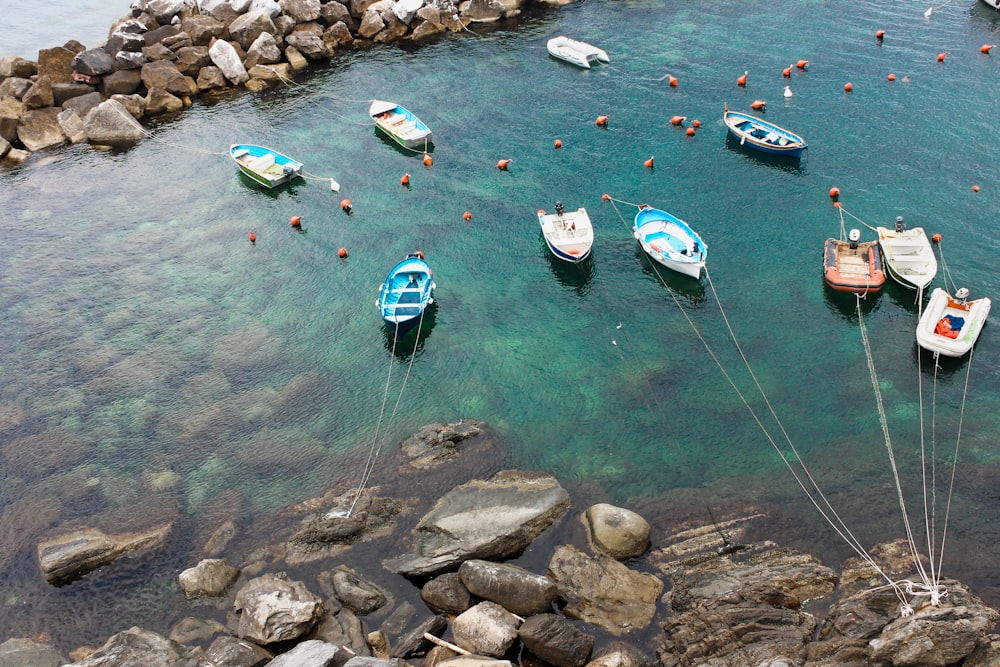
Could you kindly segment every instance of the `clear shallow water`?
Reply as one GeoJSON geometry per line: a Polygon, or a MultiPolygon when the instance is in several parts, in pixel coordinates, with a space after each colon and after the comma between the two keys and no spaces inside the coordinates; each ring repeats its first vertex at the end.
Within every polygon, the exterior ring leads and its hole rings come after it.
{"type": "MultiPolygon", "coordinates": [[[[999,149],[995,139],[998,57],[979,54],[980,44],[997,42],[1000,18],[983,4],[962,0],[925,17],[922,4],[809,2],[669,7],[647,2],[593,2],[531,13],[516,23],[451,37],[413,51],[388,46],[343,55],[286,89],[198,103],[181,116],[152,124],[154,138],[118,154],[77,147],[33,158],[31,165],[0,173],[2,220],[0,371],[3,563],[0,596],[7,608],[0,636],[49,631],[73,647],[135,624],[162,631],[191,610],[177,600],[176,572],[193,564],[184,546],[201,514],[232,502],[247,520],[358,478],[386,395],[388,416],[406,379],[396,418],[382,424],[388,448],[425,423],[471,417],[488,421],[509,440],[511,466],[550,470],[567,484],[650,513],[757,505],[767,507],[766,536],[820,554],[835,566],[849,553],[812,508],[706,349],[707,345],[773,434],[777,433],[728,335],[715,293],[768,399],[811,470],[865,544],[903,535],[853,302],[823,288],[820,264],[823,240],[840,231],[827,191],[836,185],[846,209],[873,225],[899,216],[944,236],[945,257],[956,281],[994,298],[999,149]],[[106,574],[58,590],[41,583],[33,553],[39,535],[89,515],[145,517],[158,511],[186,526],[142,573],[106,574]],[[653,269],[630,235],[633,207],[601,201],[603,193],[667,209],[688,221],[709,244],[711,281],[694,282],[653,269]],[[413,337],[394,343],[374,312],[375,290],[392,264],[419,247],[436,270],[438,307],[426,323],[408,376],[413,337]],[[764,160],[726,144],[722,104],[745,110],[753,99],[768,100],[766,118],[806,136],[811,148],[799,166],[764,160]],[[341,193],[314,179],[268,194],[240,178],[224,153],[237,141],[270,145],[303,161],[311,175],[337,177],[341,193]],[[593,257],[584,267],[561,266],[548,256],[534,214],[558,200],[589,210],[597,235],[593,257]],[[365,113],[371,98],[399,100],[433,127],[433,167],[377,136],[365,113]],[[585,72],[547,57],[545,40],[564,33],[605,47],[612,64],[585,72]],[[694,138],[667,124],[674,114],[703,122],[694,138]],[[786,82],[780,70],[801,58],[811,64],[786,82]],[[303,233],[287,224],[292,214],[303,217],[303,233]],[[338,208],[344,196],[354,203],[350,216],[338,208]],[[495,168],[499,158],[513,159],[508,172],[495,168]],[[734,82],[749,70],[746,90],[734,82]]],[[[944,569],[997,607],[1000,591],[990,559],[996,536],[997,349],[992,321],[979,342],[971,373],[944,569]]],[[[919,399],[913,294],[891,284],[863,307],[908,502],[919,515],[919,399]]],[[[952,456],[966,362],[943,362],[938,374],[935,443],[939,459],[952,456]]],[[[935,377],[925,355],[922,380],[928,402],[935,377]]]]}

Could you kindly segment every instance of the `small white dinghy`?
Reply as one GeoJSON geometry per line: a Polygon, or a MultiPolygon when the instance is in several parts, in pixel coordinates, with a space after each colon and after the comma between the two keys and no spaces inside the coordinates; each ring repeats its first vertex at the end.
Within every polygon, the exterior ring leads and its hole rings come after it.
{"type": "Polygon", "coordinates": [[[987,320],[991,307],[991,300],[985,297],[968,301],[969,291],[965,288],[959,288],[954,298],[943,289],[935,288],[932,293],[931,297],[921,317],[916,330],[916,339],[919,346],[929,351],[949,357],[960,357],[971,350],[987,320]]]}
{"type": "Polygon", "coordinates": [[[937,272],[937,262],[931,243],[922,227],[907,229],[901,216],[896,219],[895,228],[877,227],[879,241],[885,260],[886,267],[891,275],[899,284],[910,289],[922,290],[930,284],[937,272]]]}
{"type": "Polygon", "coordinates": [[[554,256],[562,260],[573,263],[579,263],[583,261],[590,255],[594,237],[592,224],[585,209],[581,207],[577,211],[565,212],[561,203],[556,201],[556,213],[549,214],[543,209],[539,209],[537,213],[543,236],[547,245],[554,256]]]}
{"type": "Polygon", "coordinates": [[[606,52],[590,44],[562,36],[556,36],[547,41],[547,49],[550,55],[557,58],[584,68],[590,68],[592,63],[606,63],[610,62],[606,52]]]}

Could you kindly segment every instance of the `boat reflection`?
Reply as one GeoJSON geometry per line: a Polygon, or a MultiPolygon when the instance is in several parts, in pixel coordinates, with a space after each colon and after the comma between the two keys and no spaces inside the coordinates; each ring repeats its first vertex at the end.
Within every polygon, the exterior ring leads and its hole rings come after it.
{"type": "Polygon", "coordinates": [[[276,199],[286,193],[294,196],[299,187],[304,187],[308,184],[301,178],[294,178],[290,181],[271,188],[266,188],[245,174],[241,171],[237,171],[237,176],[241,185],[247,189],[268,197],[272,199],[276,199]]]}
{"type": "Polygon", "coordinates": [[[592,253],[580,263],[573,263],[562,260],[554,256],[545,245],[543,238],[542,245],[551,270],[558,283],[565,287],[573,289],[581,296],[589,293],[589,284],[596,271],[596,266],[592,253]]]}
{"type": "Polygon", "coordinates": [[[866,316],[878,309],[880,292],[860,296],[853,293],[838,291],[824,283],[824,291],[826,298],[826,302],[831,311],[842,316],[849,321],[857,321],[859,302],[862,316],[866,316]]]}
{"type": "Polygon", "coordinates": [[[421,354],[426,341],[430,336],[436,322],[437,306],[436,300],[425,308],[422,318],[416,318],[400,325],[398,327],[384,322],[382,327],[383,341],[386,350],[393,353],[395,357],[401,360],[408,360],[413,356],[421,354]]]}
{"type": "Polygon", "coordinates": [[[669,288],[674,295],[685,305],[694,306],[702,306],[705,302],[705,287],[703,282],[704,278],[697,280],[691,277],[671,270],[657,263],[637,243],[635,254],[645,276],[654,281],[669,288]]]}
{"type": "Polygon", "coordinates": [[[805,165],[808,148],[801,158],[766,153],[741,144],[740,141],[727,132],[726,143],[727,148],[739,154],[745,159],[784,171],[801,174],[805,172],[805,165]]]}
{"type": "MultiPolygon", "coordinates": [[[[373,135],[382,143],[392,148],[398,153],[407,157],[422,156],[425,151],[419,148],[415,149],[405,148],[389,137],[377,128],[373,128],[373,135]]],[[[433,154],[434,150],[434,143],[429,143],[426,148],[426,153],[433,154]]]]}

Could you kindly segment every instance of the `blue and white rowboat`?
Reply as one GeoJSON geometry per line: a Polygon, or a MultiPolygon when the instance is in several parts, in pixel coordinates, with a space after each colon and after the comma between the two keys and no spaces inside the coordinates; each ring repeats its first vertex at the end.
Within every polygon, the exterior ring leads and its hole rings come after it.
{"type": "Polygon", "coordinates": [[[750,114],[728,110],[728,105],[724,105],[724,114],[723,119],[731,136],[738,140],[740,144],[770,154],[800,158],[807,145],[803,138],[788,130],[750,114]]]}
{"type": "Polygon", "coordinates": [[[433,291],[436,286],[433,280],[433,273],[429,265],[425,262],[423,253],[418,251],[410,254],[391,269],[379,290],[379,294],[376,304],[379,314],[386,323],[397,326],[416,321],[433,301],[433,291]]]}
{"type": "Polygon", "coordinates": [[[257,183],[268,188],[274,188],[302,175],[303,167],[302,163],[267,147],[245,144],[235,144],[230,146],[230,155],[242,172],[257,183]]]}
{"type": "Polygon", "coordinates": [[[644,205],[639,211],[634,220],[634,236],[640,244],[643,250],[659,263],[675,271],[694,278],[699,279],[707,257],[707,247],[699,235],[689,227],[687,223],[667,212],[644,205]]]}
{"type": "Polygon", "coordinates": [[[432,141],[432,133],[429,127],[413,113],[397,103],[378,100],[374,100],[370,105],[369,114],[375,122],[376,127],[402,146],[409,149],[418,149],[425,150],[432,141]]]}

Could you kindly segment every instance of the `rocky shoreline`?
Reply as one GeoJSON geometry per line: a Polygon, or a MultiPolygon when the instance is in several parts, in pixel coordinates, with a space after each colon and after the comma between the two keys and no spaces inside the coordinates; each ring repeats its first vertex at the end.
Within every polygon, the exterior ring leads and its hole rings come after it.
{"type": "MultiPolygon", "coordinates": [[[[212,515],[189,548],[189,566],[177,575],[177,596],[186,598],[190,614],[164,634],[137,627],[113,634],[103,646],[80,647],[64,655],[54,642],[19,636],[0,643],[0,667],[31,667],[141,665],[200,667],[298,666],[401,667],[509,667],[513,664],[564,667],[670,667],[685,665],[863,666],[920,665],[983,667],[1000,663],[1000,636],[991,633],[1000,617],[958,581],[944,580],[948,594],[938,605],[920,604],[919,590],[911,615],[868,562],[853,557],[836,572],[814,557],[768,542],[744,543],[744,537],[761,514],[728,512],[711,525],[656,526],[632,510],[599,501],[582,508],[554,476],[543,472],[501,469],[504,450],[496,433],[481,421],[426,425],[385,457],[379,488],[335,488],[241,529],[230,517],[212,515]]],[[[52,584],[65,584],[125,565],[126,557],[156,553],[174,526],[147,516],[148,529],[113,535],[94,517],[62,526],[39,538],[36,551],[40,575],[52,584]]],[[[913,563],[904,541],[876,546],[870,556],[895,581],[913,577],[913,563]]]]}
{"type": "MultiPolygon", "coordinates": [[[[22,163],[34,152],[85,142],[98,146],[127,147],[149,135],[141,122],[182,111],[200,97],[224,94],[240,88],[255,92],[291,82],[297,73],[327,61],[341,50],[388,42],[421,42],[442,33],[463,31],[472,23],[488,23],[519,15],[524,0],[379,0],[188,0],[134,0],[131,12],[112,25],[106,43],[90,48],[76,41],[39,50],[37,62],[18,56],[0,56],[0,160],[9,165],[22,163]]],[[[570,0],[536,0],[542,4],[561,5],[570,0]]]]}

